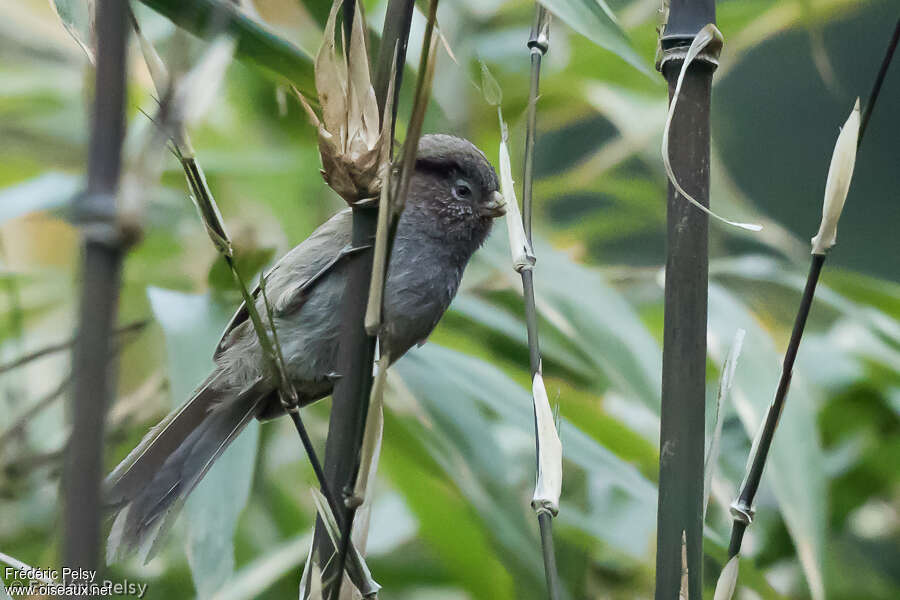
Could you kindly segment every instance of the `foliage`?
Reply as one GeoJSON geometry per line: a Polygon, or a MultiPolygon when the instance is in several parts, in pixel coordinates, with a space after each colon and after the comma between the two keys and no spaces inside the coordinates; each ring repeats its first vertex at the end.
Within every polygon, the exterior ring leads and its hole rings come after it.
{"type": "MultiPolygon", "coordinates": [[[[556,18],[543,74],[535,188],[536,288],[547,391],[560,406],[565,464],[562,504],[555,531],[561,578],[568,598],[647,597],[652,589],[659,394],[665,175],[658,151],[665,117],[665,86],[611,52],[572,30],[556,18]]],[[[896,11],[890,0],[722,1],[718,24],[726,40],[713,97],[712,204],[723,213],[766,226],[759,235],[712,225],[708,395],[711,419],[720,367],[738,327],[748,330],[724,424],[707,528],[708,595],[724,562],[729,504],[740,481],[752,437],[771,396],[803,281],[834,135],[820,123],[839,123],[854,97],[867,91],[896,11]]],[[[897,506],[900,416],[900,298],[893,236],[897,204],[885,190],[898,190],[895,139],[900,117],[888,108],[900,94],[900,78],[889,76],[858,161],[837,247],[824,274],[795,370],[793,386],[758,499],[757,518],[747,537],[739,582],[766,598],[809,596],[808,581],[821,579],[830,598],[895,598],[900,590],[897,506]]],[[[386,598],[540,598],[544,588],[537,529],[530,507],[534,461],[528,354],[517,273],[510,270],[504,232],[498,230],[469,266],[461,293],[427,345],[404,357],[389,376],[383,457],[369,539],[369,565],[386,598]]],[[[72,336],[78,240],[62,206],[77,188],[87,151],[89,61],[45,0],[3,1],[0,71],[0,355],[4,361],[72,336]]],[[[112,566],[110,575],[150,582],[148,597],[294,598],[316,508],[307,490],[314,480],[290,422],[273,422],[246,434],[195,495],[155,561],[112,566]],[[220,534],[234,523],[234,548],[220,534]],[[218,512],[203,509],[207,496],[216,497],[218,512]]],[[[111,468],[201,376],[222,323],[239,300],[187,197],[181,167],[173,157],[148,209],[144,240],[126,259],[120,320],[152,317],[154,324],[121,351],[119,399],[110,414],[107,460],[111,468]],[[161,376],[169,383],[162,393],[140,393],[145,383],[161,376]]],[[[251,64],[235,63],[206,123],[190,134],[224,215],[246,278],[301,240],[343,203],[321,182],[315,135],[301,107],[279,95],[268,73],[283,71],[260,51],[251,64]]],[[[426,129],[467,135],[493,159],[497,154],[496,113],[475,86],[483,59],[502,87],[514,154],[523,145],[531,4],[466,0],[443,5],[437,17],[456,60],[440,55],[426,129]]],[[[56,353],[0,378],[0,549],[33,566],[54,565],[60,454],[66,431],[63,405],[52,403],[19,432],[6,427],[56,386],[68,371],[68,354],[56,353]]],[[[608,1],[618,19],[605,48],[630,40],[627,52],[652,65],[658,0],[608,1]]],[[[261,17],[284,39],[309,48],[317,46],[322,25],[295,1],[258,2],[261,17]]],[[[143,6],[134,6],[144,31],[166,56],[201,54],[203,40],[172,38],[173,24],[143,6]]],[[[131,68],[130,135],[150,125],[139,110],[154,113],[153,85],[136,51],[131,68]]],[[[303,412],[314,440],[324,441],[328,401],[303,412]]],[[[417,65],[422,16],[417,14],[408,64],[417,65]]],[[[365,2],[370,23],[378,29],[383,3],[365,2]]]]}

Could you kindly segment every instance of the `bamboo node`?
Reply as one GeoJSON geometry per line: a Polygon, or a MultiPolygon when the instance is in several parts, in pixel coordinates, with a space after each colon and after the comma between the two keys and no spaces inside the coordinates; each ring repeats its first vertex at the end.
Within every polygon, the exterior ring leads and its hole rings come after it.
{"type": "MultiPolygon", "coordinates": [[[[660,38],[660,49],[655,66],[658,71],[662,72],[666,63],[672,61],[685,61],[690,47],[696,36],[671,35],[660,38]]],[[[719,56],[724,45],[724,41],[713,41],[705,46],[693,59],[693,61],[702,61],[716,68],[719,63],[719,56]]]]}
{"type": "Polygon", "coordinates": [[[734,519],[734,520],[742,523],[746,525],[750,525],[755,514],[755,510],[742,499],[739,499],[734,501],[730,507],[730,512],[734,519]]]}

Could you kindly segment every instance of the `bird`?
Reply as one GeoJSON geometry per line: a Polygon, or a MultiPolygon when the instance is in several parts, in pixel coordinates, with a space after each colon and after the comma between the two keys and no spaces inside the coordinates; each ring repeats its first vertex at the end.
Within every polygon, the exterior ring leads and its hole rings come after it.
{"type": "MultiPolygon", "coordinates": [[[[213,354],[214,369],[188,400],[157,424],[104,481],[104,505],[115,515],[107,543],[107,562],[114,562],[138,551],[149,561],[186,498],[221,454],[252,419],[269,420],[286,412],[279,398],[277,377],[269,367],[244,303],[227,326],[213,354]]],[[[483,152],[466,139],[444,134],[430,134],[421,136],[404,206],[398,220],[384,284],[382,325],[378,336],[380,353],[395,362],[412,347],[424,343],[456,295],[466,264],[489,235],[493,220],[506,212],[496,173],[483,152]]],[[[341,323],[341,300],[352,263],[366,256],[351,244],[352,212],[348,207],[333,216],[278,261],[265,276],[265,291],[284,358],[285,370],[303,406],[330,395],[339,373],[337,361],[341,323]]],[[[266,307],[257,289],[255,303],[260,315],[265,315],[266,307]]]]}

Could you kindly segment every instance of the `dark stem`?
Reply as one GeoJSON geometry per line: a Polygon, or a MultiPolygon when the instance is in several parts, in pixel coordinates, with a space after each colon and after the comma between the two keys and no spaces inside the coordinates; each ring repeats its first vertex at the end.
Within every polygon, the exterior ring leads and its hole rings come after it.
{"type": "MultiPolygon", "coordinates": [[[[325,472],[326,482],[344,498],[335,517],[342,526],[342,539],[349,539],[357,500],[352,498],[353,486],[358,469],[362,435],[367,416],[374,358],[375,338],[367,334],[364,327],[364,317],[372,266],[372,251],[366,249],[350,264],[347,284],[342,305],[343,324],[337,360],[340,377],[335,384],[326,447],[325,472]]],[[[323,529],[319,542],[319,557],[327,563],[322,568],[322,580],[334,582],[328,597],[335,598],[342,581],[342,570],[338,570],[339,560],[328,560],[336,551],[323,529]]],[[[378,212],[367,207],[353,210],[353,225],[352,242],[354,246],[371,244],[378,212]]]]}
{"type": "MultiPolygon", "coordinates": [[[[392,120],[396,121],[398,106],[398,100],[402,82],[413,10],[415,5],[414,0],[389,0],[385,15],[380,47],[375,67],[375,72],[373,83],[379,108],[379,114],[383,114],[386,103],[391,74],[394,68],[393,54],[395,46],[397,50],[395,79],[394,84],[394,97],[392,105],[392,120]]],[[[391,130],[396,131],[392,124],[391,130]]]]}
{"type": "Polygon", "coordinates": [[[84,226],[84,246],[79,323],[79,329],[73,352],[74,387],[70,409],[72,429],[63,475],[64,495],[64,522],[63,564],[69,567],[96,570],[99,566],[100,485],[103,467],[102,455],[105,414],[115,387],[115,360],[111,359],[112,337],[118,304],[122,259],[126,247],[116,227],[116,196],[120,174],[122,142],[125,128],[126,58],[128,23],[128,4],[117,0],[99,0],[96,11],[97,61],[86,193],[76,201],[75,208],[84,226]]]}
{"type": "MultiPolygon", "coordinates": [[[[753,517],[753,504],[765,466],[768,454],[783,408],[791,380],[793,367],[813,300],[818,280],[826,258],[826,254],[813,254],[805,288],[796,316],[792,333],[784,358],[782,371],[775,397],[768,410],[763,430],[754,456],[738,496],[732,506],[732,513],[734,518],[729,547],[729,559],[740,553],[744,534],[753,517]]],[[[857,148],[861,146],[866,126],[872,114],[888,69],[900,39],[900,19],[898,19],[876,77],[861,120],[857,148]]]]}
{"type": "Polygon", "coordinates": [[[549,29],[549,18],[546,10],[541,4],[536,4],[534,21],[527,46],[530,50],[531,62],[529,102],[527,113],[526,136],[523,177],[523,191],[522,210],[523,224],[527,240],[531,245],[532,237],[532,219],[533,175],[534,152],[536,136],[536,106],[539,96],[540,74],[543,55],[547,52],[549,45],[548,33],[549,29]]]}
{"type": "Polygon", "coordinates": [[[900,40],[900,17],[898,19],[891,38],[886,49],[882,62],[876,77],[862,116],[858,139],[858,147],[861,145],[864,134],[879,95],[890,64],[896,49],[900,40]]]}
{"type": "MultiPolygon", "coordinates": [[[[326,594],[333,600],[337,600],[343,580],[342,572],[346,561],[356,510],[363,499],[352,497],[360,466],[360,454],[368,412],[374,360],[375,338],[365,331],[364,322],[373,267],[373,251],[369,248],[351,265],[342,308],[344,318],[337,359],[338,371],[341,375],[335,386],[326,448],[325,475],[330,485],[340,490],[345,502],[341,509],[344,517],[335,516],[341,528],[341,537],[336,560],[326,561],[336,551],[323,529],[321,518],[317,520],[316,536],[319,558],[326,562],[322,574],[322,582],[333,582],[326,594]]],[[[392,120],[396,121],[397,99],[401,85],[413,9],[415,0],[390,0],[387,7],[373,86],[375,90],[380,114],[384,113],[391,74],[395,76],[392,120]]],[[[370,245],[375,237],[378,210],[376,205],[363,208],[354,208],[352,243],[356,245],[370,245]]]]}
{"type": "Polygon", "coordinates": [[[782,412],[792,376],[793,367],[813,300],[817,283],[826,258],[825,254],[813,254],[805,288],[795,320],[791,337],[784,359],[782,370],[774,400],[769,408],[757,448],[737,499],[733,505],[732,512],[735,518],[729,548],[729,559],[739,553],[744,532],[752,519],[753,505],[774,435],[782,412]]]}
{"type": "MultiPolygon", "coordinates": [[[[677,194],[670,181],[668,188],[663,359],[660,434],[660,468],[657,525],[656,600],[671,600],[679,597],[682,581],[683,535],[686,542],[689,600],[702,600],[703,507],[708,259],[708,217],[677,194]]],[[[710,90],[714,67],[701,57],[691,63],[684,77],[678,105],[670,128],[669,149],[672,168],[684,189],[704,205],[709,205],[709,128],[710,90]]],[[[669,85],[670,102],[683,61],[675,52],[690,44],[695,36],[706,24],[715,22],[715,6],[712,0],[672,0],[667,25],[661,40],[664,56],[661,70],[669,85]]]]}
{"type": "Polygon", "coordinates": [[[552,527],[552,516],[547,512],[542,511],[538,515],[538,520],[541,537],[542,547],[542,553],[545,566],[545,572],[547,587],[551,600],[558,600],[560,587],[558,572],[556,564],[552,527]]]}

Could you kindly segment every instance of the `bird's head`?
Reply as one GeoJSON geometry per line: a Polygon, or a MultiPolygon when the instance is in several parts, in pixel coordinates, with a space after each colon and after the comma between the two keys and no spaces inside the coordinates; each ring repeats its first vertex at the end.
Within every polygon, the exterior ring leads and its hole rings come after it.
{"type": "Polygon", "coordinates": [[[407,199],[407,207],[416,213],[423,213],[439,226],[441,235],[478,241],[479,246],[489,231],[493,219],[505,214],[505,204],[499,190],[497,174],[484,154],[468,140],[444,134],[431,134],[422,136],[419,143],[414,174],[410,182],[410,189],[407,199]]]}

